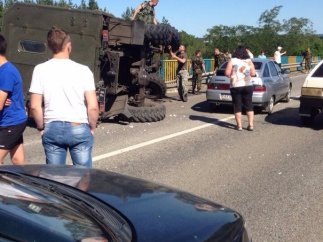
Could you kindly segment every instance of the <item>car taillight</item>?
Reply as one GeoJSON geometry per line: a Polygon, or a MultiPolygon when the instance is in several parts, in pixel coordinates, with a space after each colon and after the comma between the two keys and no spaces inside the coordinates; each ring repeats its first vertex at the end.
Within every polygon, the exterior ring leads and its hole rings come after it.
{"type": "Polygon", "coordinates": [[[265,92],[266,90],[266,86],[264,85],[254,85],[254,92],[265,92]]]}
{"type": "Polygon", "coordinates": [[[208,83],[207,89],[208,87],[208,89],[219,90],[229,90],[230,88],[230,84],[225,84],[219,83],[221,84],[215,83],[208,83]]]}

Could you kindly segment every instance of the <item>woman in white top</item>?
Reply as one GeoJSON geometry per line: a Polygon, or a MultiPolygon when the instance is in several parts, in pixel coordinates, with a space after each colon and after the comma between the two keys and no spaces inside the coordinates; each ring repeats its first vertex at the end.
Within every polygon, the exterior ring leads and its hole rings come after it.
{"type": "Polygon", "coordinates": [[[243,46],[239,46],[232,55],[232,59],[228,63],[225,71],[225,75],[230,78],[231,84],[230,93],[231,91],[232,100],[234,108],[234,112],[235,118],[237,124],[236,129],[242,132],[241,112],[242,114],[242,105],[245,107],[248,119],[248,126],[246,130],[253,131],[253,124],[254,114],[252,101],[253,87],[251,81],[251,77],[256,75],[256,73],[254,65],[250,58],[249,54],[243,46]]]}

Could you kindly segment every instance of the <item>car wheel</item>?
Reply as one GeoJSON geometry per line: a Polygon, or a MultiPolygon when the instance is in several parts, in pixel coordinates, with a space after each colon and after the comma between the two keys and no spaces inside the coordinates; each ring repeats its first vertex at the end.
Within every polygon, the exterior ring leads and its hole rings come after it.
{"type": "Polygon", "coordinates": [[[272,96],[269,101],[265,109],[265,110],[269,115],[273,113],[274,108],[275,100],[274,96],[272,96]]]}
{"type": "Polygon", "coordinates": [[[286,97],[282,100],[287,103],[290,102],[291,94],[291,86],[290,86],[287,93],[286,92],[286,97]]]}

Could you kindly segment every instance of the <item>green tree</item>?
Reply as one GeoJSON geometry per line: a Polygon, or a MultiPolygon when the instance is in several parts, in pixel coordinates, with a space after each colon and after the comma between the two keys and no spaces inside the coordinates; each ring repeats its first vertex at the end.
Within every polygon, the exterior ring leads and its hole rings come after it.
{"type": "Polygon", "coordinates": [[[55,5],[61,7],[72,7],[73,5],[70,1],[68,2],[64,0],[60,0],[57,2],[55,2],[55,5]]]}
{"type": "Polygon", "coordinates": [[[85,0],[81,0],[81,2],[79,6],[80,9],[87,9],[87,6],[85,0]]]}
{"type": "Polygon", "coordinates": [[[98,10],[99,8],[96,0],[89,0],[88,5],[88,9],[93,10],[98,10]]]}
{"type": "Polygon", "coordinates": [[[205,59],[205,46],[204,39],[195,37],[194,35],[190,35],[184,31],[179,32],[181,43],[185,45],[186,49],[186,52],[189,58],[191,58],[194,54],[196,50],[201,50],[203,56],[205,59]]]}
{"type": "Polygon", "coordinates": [[[170,24],[168,20],[169,19],[166,19],[163,15],[161,23],[162,22],[164,24],[170,24]]]}
{"type": "Polygon", "coordinates": [[[54,5],[54,1],[52,0],[36,0],[36,3],[42,5],[52,5],[50,6],[54,5]]]}
{"type": "Polygon", "coordinates": [[[127,10],[126,8],[125,12],[122,13],[121,17],[126,20],[130,20],[132,15],[133,15],[134,9],[131,7],[127,7],[127,10]]]}
{"type": "Polygon", "coordinates": [[[279,21],[278,18],[282,6],[275,6],[274,8],[264,11],[260,16],[258,22],[260,26],[257,27],[241,25],[233,26],[225,26],[223,25],[215,26],[207,30],[207,33],[204,37],[206,45],[207,43],[206,52],[208,55],[212,55],[215,47],[217,47],[222,51],[233,51],[238,44],[246,45],[251,49],[255,56],[259,55],[260,50],[264,50],[268,57],[272,56],[277,46],[282,45],[289,55],[299,55],[304,50],[309,47],[312,49],[313,54],[318,54],[322,52],[323,40],[318,38],[313,30],[312,22],[306,18],[298,18],[294,17],[283,21],[284,22],[279,21]]]}
{"type": "Polygon", "coordinates": [[[275,6],[275,7],[262,13],[258,20],[259,24],[259,26],[265,29],[275,30],[276,32],[277,33],[281,31],[281,24],[279,20],[277,20],[277,18],[282,7],[283,6],[275,6]]]}

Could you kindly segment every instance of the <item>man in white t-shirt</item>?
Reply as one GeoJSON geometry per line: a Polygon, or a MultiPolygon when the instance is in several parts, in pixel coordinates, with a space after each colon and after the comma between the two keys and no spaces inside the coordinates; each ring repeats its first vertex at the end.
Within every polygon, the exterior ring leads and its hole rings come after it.
{"type": "Polygon", "coordinates": [[[31,97],[31,110],[38,129],[41,133],[43,146],[45,151],[47,164],[65,164],[66,160],[67,150],[69,150],[74,165],[92,167],[92,157],[93,137],[97,122],[98,116],[98,104],[96,96],[94,80],[93,74],[88,67],[77,63],[69,59],[72,47],[70,36],[64,30],[54,27],[47,34],[48,47],[53,53],[53,58],[36,66],[33,72],[32,80],[30,89],[31,97]]]}
{"type": "Polygon", "coordinates": [[[277,49],[274,54],[274,59],[275,61],[279,66],[281,69],[281,56],[287,53],[286,52],[286,51],[282,53],[281,54],[282,47],[280,46],[278,46],[277,49]]]}

